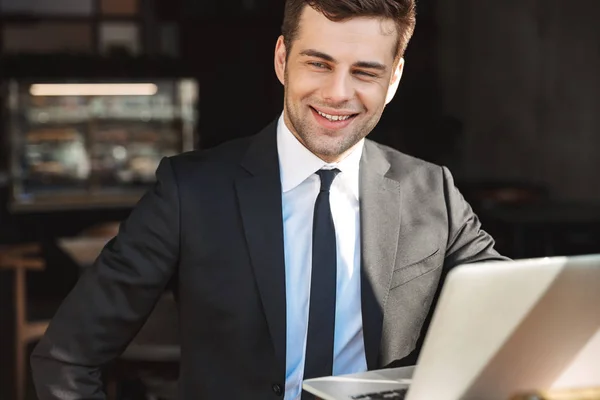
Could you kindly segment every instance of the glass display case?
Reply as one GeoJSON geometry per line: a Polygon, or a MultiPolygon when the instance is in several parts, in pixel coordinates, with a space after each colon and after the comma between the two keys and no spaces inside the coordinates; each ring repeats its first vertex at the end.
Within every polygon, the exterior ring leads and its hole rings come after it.
{"type": "Polygon", "coordinates": [[[7,86],[8,125],[6,130],[10,138],[11,200],[9,206],[14,211],[45,211],[55,209],[126,207],[134,205],[155,179],[155,171],[161,159],[194,148],[197,119],[197,106],[198,90],[196,82],[190,79],[162,79],[150,82],[110,82],[106,81],[65,83],[10,81],[7,86]]]}

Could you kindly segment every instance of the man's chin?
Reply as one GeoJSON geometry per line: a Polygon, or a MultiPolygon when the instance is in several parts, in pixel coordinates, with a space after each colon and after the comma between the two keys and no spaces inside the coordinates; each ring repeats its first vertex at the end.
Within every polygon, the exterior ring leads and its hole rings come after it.
{"type": "Polygon", "coordinates": [[[316,144],[310,144],[305,147],[314,154],[321,159],[327,162],[333,162],[337,161],[347,153],[353,146],[343,146],[339,143],[335,143],[329,144],[322,143],[316,144]]]}

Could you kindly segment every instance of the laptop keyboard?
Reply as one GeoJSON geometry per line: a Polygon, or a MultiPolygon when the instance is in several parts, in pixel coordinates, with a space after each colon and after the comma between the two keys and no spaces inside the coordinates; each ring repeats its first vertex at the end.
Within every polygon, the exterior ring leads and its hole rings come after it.
{"type": "Polygon", "coordinates": [[[358,395],[352,396],[351,399],[356,400],[401,400],[405,399],[406,394],[409,388],[400,389],[380,392],[369,393],[358,395]]]}

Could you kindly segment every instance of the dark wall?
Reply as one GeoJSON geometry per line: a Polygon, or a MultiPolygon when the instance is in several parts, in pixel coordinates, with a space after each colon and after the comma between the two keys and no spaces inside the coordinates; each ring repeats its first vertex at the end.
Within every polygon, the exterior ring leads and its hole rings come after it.
{"type": "Polygon", "coordinates": [[[593,0],[570,2],[558,0],[487,1],[463,0],[454,2],[440,2],[439,18],[441,29],[439,45],[440,70],[444,91],[444,109],[460,118],[465,124],[463,176],[484,179],[510,179],[545,183],[557,199],[583,201],[600,200],[600,186],[596,184],[600,163],[597,151],[600,146],[600,27],[596,17],[600,12],[600,2],[593,0]]]}

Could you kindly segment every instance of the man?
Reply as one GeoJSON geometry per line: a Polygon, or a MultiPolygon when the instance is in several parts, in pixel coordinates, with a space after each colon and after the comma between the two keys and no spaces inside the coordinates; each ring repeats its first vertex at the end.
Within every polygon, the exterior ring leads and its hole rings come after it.
{"type": "Polygon", "coordinates": [[[82,277],[57,314],[31,358],[39,399],[102,399],[99,368],[119,355],[141,326],[168,283],[174,282],[180,311],[181,350],[180,399],[299,399],[302,379],[321,375],[350,373],[413,361],[445,273],[456,264],[501,258],[493,248],[493,239],[481,230],[477,218],[454,187],[450,172],[366,140],[397,88],[404,64],[403,55],[415,23],[414,0],[287,0],[283,29],[275,50],[275,72],[285,88],[283,116],[255,136],[234,141],[208,151],[188,153],[162,160],[157,172],[157,182],[122,225],[119,234],[105,248],[92,269],[82,277]]]}

